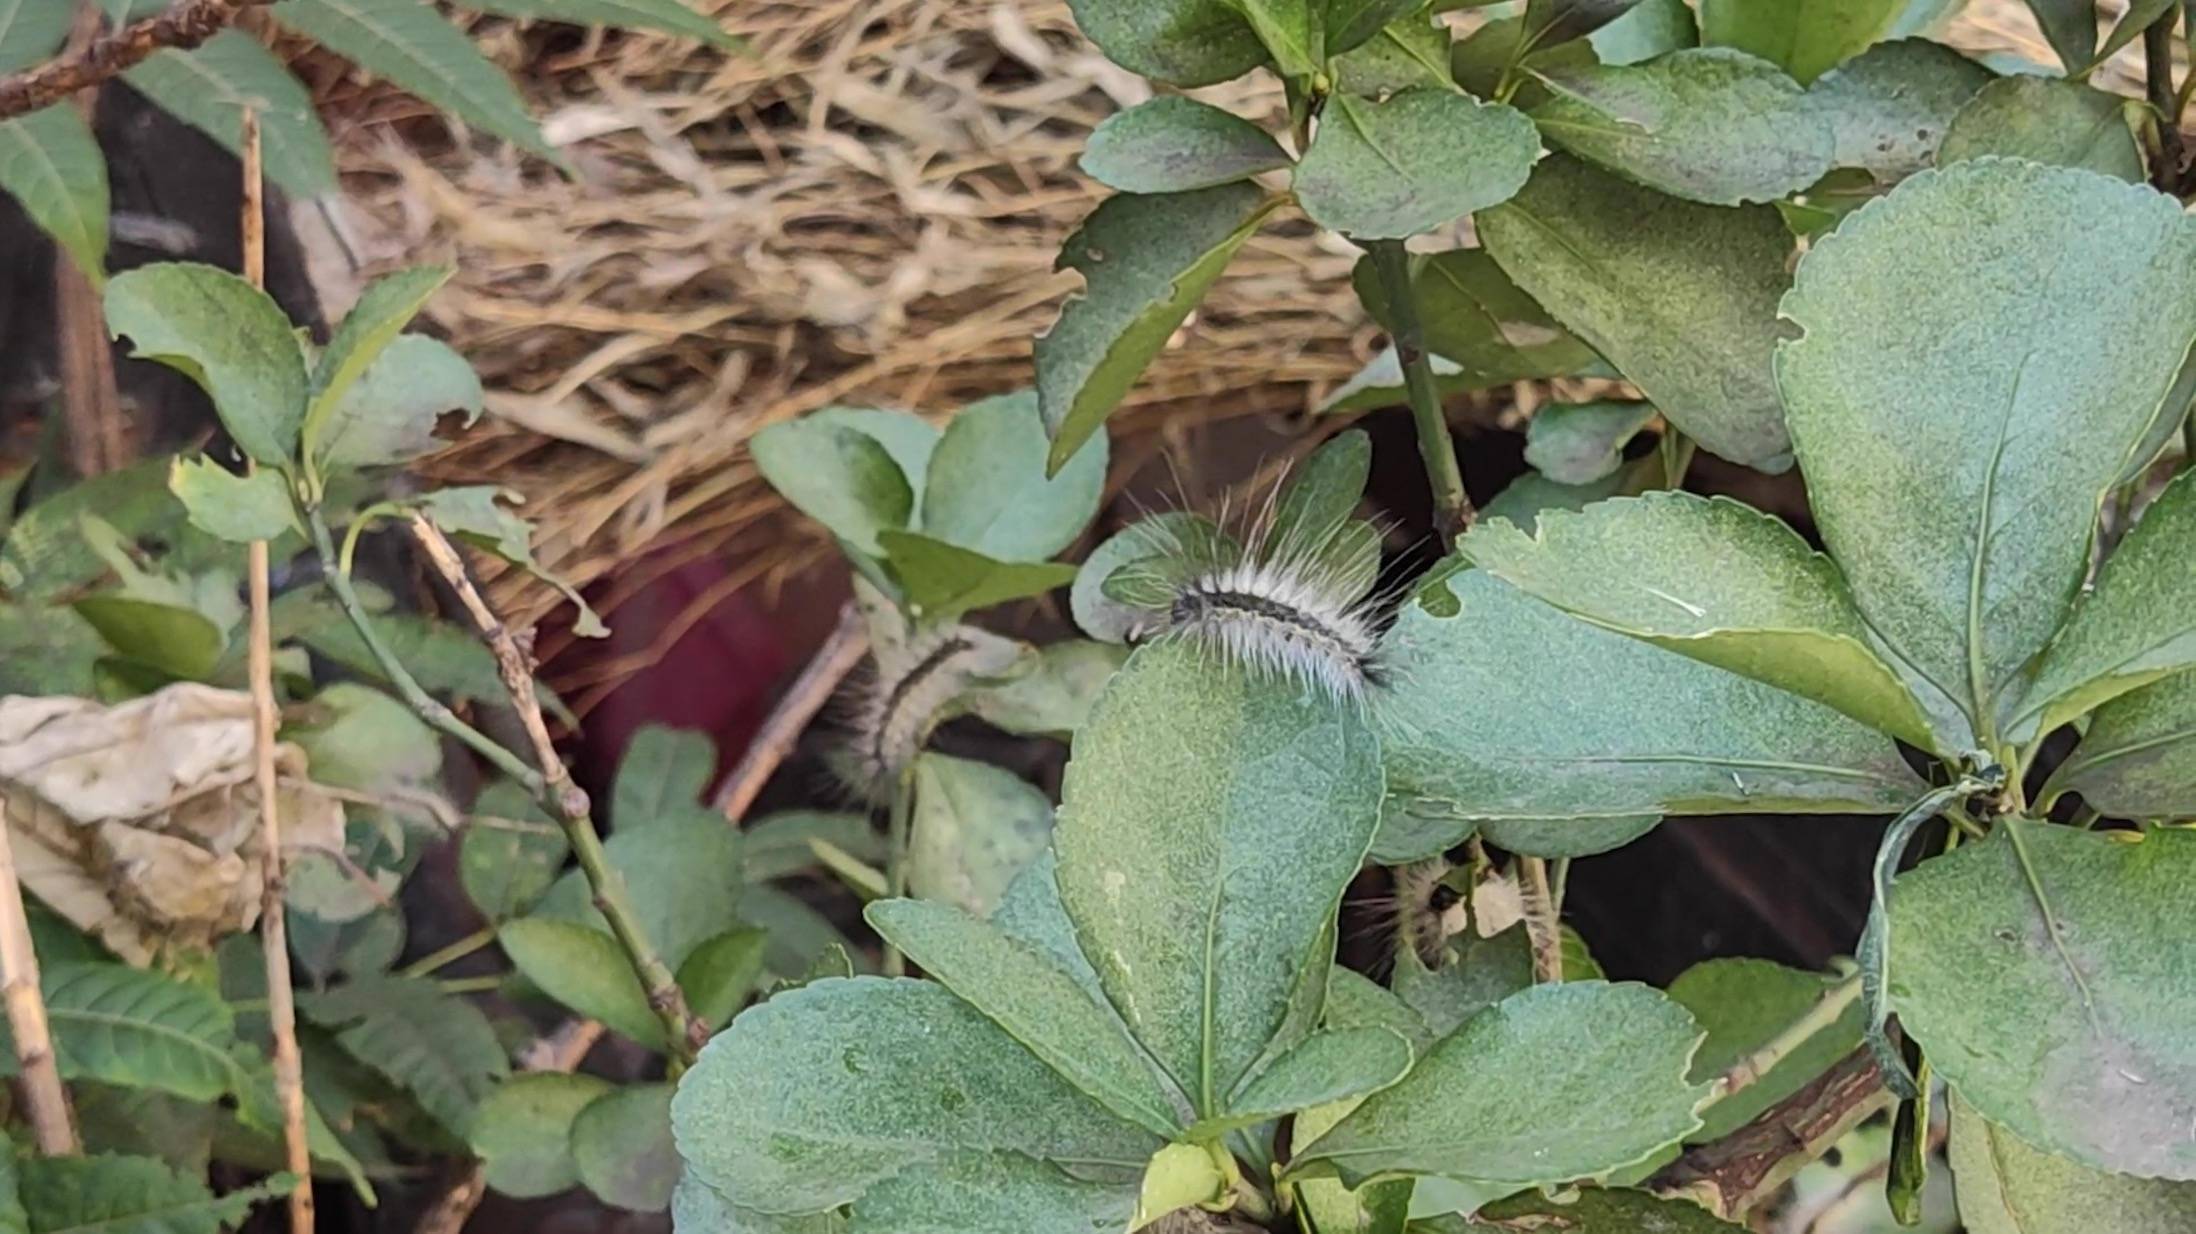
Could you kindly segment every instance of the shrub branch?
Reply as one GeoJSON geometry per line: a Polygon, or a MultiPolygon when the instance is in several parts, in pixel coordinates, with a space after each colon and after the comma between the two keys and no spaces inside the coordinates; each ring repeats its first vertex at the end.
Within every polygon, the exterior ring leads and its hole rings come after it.
{"type": "Polygon", "coordinates": [[[1465,488],[1452,437],[1424,343],[1424,332],[1412,294],[1407,253],[1402,240],[1383,240],[1366,242],[1387,305],[1392,337],[1404,378],[1421,457],[1433,495],[1435,528],[1445,549],[1452,546],[1456,537],[1471,524],[1476,513],[1465,488]]]}
{"type": "Polygon", "coordinates": [[[232,23],[244,8],[273,2],[269,0],[183,0],[164,11],[97,38],[80,49],[33,68],[0,78],[0,120],[23,115],[64,100],[75,92],[111,79],[167,48],[195,48],[232,23]]]}

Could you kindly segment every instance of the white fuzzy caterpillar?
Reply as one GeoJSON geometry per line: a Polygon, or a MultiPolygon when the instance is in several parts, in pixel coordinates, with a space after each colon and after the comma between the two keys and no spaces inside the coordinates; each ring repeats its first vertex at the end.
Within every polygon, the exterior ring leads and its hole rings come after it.
{"type": "Polygon", "coordinates": [[[898,779],[963,692],[980,680],[1008,673],[1022,655],[1023,645],[972,626],[956,624],[918,632],[877,647],[873,653],[874,673],[856,695],[849,719],[849,739],[843,761],[845,774],[855,791],[872,800],[888,800],[898,779]]]}
{"type": "Polygon", "coordinates": [[[1469,926],[1468,899],[1453,888],[1447,878],[1456,867],[1444,857],[1438,856],[1392,868],[1392,898],[1386,903],[1389,931],[1396,955],[1410,951],[1428,968],[1441,968],[1449,942],[1465,933],[1469,926]]]}

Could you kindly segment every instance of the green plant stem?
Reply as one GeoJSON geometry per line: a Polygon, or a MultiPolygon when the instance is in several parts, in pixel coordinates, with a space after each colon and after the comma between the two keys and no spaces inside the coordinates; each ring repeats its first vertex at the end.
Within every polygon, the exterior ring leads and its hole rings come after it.
{"type": "Polygon", "coordinates": [[[1697,449],[1695,441],[1674,426],[1667,426],[1658,444],[1664,477],[1664,487],[1671,490],[1682,489],[1697,449]]]}
{"type": "Polygon", "coordinates": [[[1764,1045],[1737,1061],[1723,1073],[1723,1088],[1715,1100],[1724,1100],[1756,1082],[1781,1062],[1838,1021],[1863,994],[1861,974],[1855,972],[1831,988],[1805,1013],[1764,1045]]]}
{"type": "MultiPolygon", "coordinates": [[[[665,1029],[670,1075],[675,1080],[698,1055],[700,1032],[669,969],[652,948],[626,900],[622,882],[610,864],[590,815],[587,795],[571,783],[558,762],[546,774],[529,767],[520,756],[483,735],[425,692],[374,630],[348,576],[333,568],[333,538],[319,510],[305,512],[315,547],[338,602],[382,670],[408,704],[430,725],[460,740],[528,790],[540,806],[559,822],[590,890],[594,907],[604,917],[665,1029]]],[[[489,614],[490,634],[502,631],[489,614]]],[[[530,680],[511,688],[530,692],[530,680]]],[[[515,692],[514,705],[523,705],[515,692]]]]}
{"type": "Polygon", "coordinates": [[[2181,100],[2172,83],[2172,36],[2177,14],[2170,10],[2143,31],[2146,94],[2153,111],[2158,143],[2157,164],[2153,170],[2153,183],[2163,191],[2178,193],[2183,173],[2180,128],[2181,100]]]}
{"type": "MultiPolygon", "coordinates": [[[[908,883],[907,857],[911,834],[914,791],[914,768],[911,762],[898,776],[892,801],[888,834],[888,848],[886,874],[886,889],[889,899],[906,896],[908,883]]],[[[882,969],[887,976],[904,976],[906,971],[905,956],[896,948],[887,942],[882,957],[882,969]]]]}
{"type": "Polygon", "coordinates": [[[1568,857],[1556,858],[1551,868],[1551,897],[1553,910],[1559,914],[1565,901],[1568,879],[1573,858],[1568,857]]]}
{"type": "Polygon", "coordinates": [[[1404,377],[1420,451],[1435,505],[1435,528],[1445,548],[1452,546],[1457,535],[1469,526],[1475,513],[1466,491],[1451,434],[1424,343],[1424,333],[1411,292],[1408,255],[1402,240],[1367,241],[1365,248],[1372,259],[1388,309],[1394,344],[1404,377]]]}
{"type": "Polygon", "coordinates": [[[504,977],[493,975],[475,977],[438,980],[437,987],[444,993],[456,995],[491,992],[500,988],[504,982],[504,977]]]}
{"type": "Polygon", "coordinates": [[[475,953],[496,941],[497,931],[493,926],[487,926],[435,951],[398,971],[400,977],[421,977],[430,975],[453,962],[475,953]]]}

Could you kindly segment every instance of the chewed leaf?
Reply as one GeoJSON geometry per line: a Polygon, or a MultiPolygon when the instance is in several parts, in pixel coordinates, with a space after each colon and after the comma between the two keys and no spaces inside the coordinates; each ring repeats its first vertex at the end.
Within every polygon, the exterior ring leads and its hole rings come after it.
{"type": "Polygon", "coordinates": [[[205,389],[230,435],[241,449],[262,464],[283,468],[294,465],[309,390],[304,355],[287,317],[268,294],[236,275],[208,265],[161,262],[116,275],[106,286],[106,311],[109,330],[132,341],[135,355],[174,367],[205,389]]]}
{"type": "Polygon", "coordinates": [[[414,505],[443,532],[491,553],[523,569],[563,593],[576,609],[574,632],[584,637],[604,637],[610,632],[574,587],[542,567],[533,556],[531,545],[532,528],[523,517],[499,504],[499,499],[521,500],[516,494],[496,486],[471,486],[438,490],[417,499],[414,505]]]}
{"type": "Polygon", "coordinates": [[[279,471],[264,470],[248,475],[237,475],[204,458],[190,459],[178,456],[173,462],[169,486],[188,511],[193,525],[209,534],[234,542],[276,539],[289,532],[300,531],[287,482],[279,471]]]}

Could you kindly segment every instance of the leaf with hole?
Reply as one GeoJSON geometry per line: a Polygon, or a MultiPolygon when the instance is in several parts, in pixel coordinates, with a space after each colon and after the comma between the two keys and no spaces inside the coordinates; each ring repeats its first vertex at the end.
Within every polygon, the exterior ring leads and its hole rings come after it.
{"type": "Polygon", "coordinates": [[[132,341],[134,356],[175,367],[207,391],[224,426],[238,446],[259,463],[284,469],[295,463],[308,392],[305,357],[287,316],[266,293],[228,271],[192,263],[159,263],[121,273],[108,282],[104,299],[109,330],[132,341]]]}
{"type": "Polygon", "coordinates": [[[281,473],[271,469],[240,476],[201,456],[195,458],[177,457],[173,461],[169,485],[188,513],[194,527],[227,541],[243,543],[255,540],[276,540],[288,533],[302,533],[292,501],[289,485],[281,473]]]}

